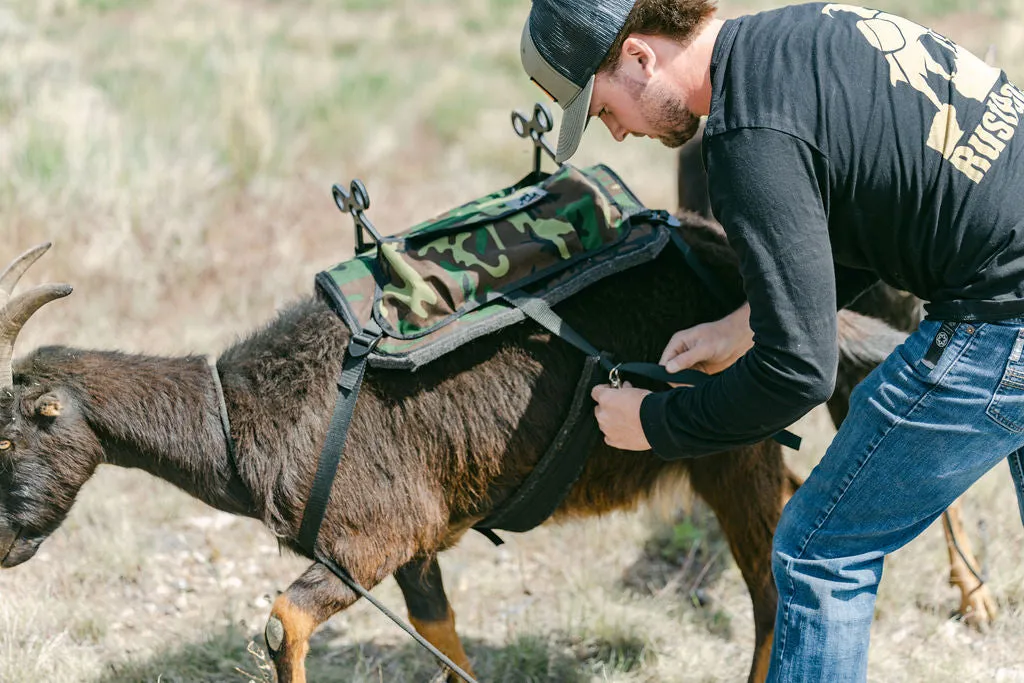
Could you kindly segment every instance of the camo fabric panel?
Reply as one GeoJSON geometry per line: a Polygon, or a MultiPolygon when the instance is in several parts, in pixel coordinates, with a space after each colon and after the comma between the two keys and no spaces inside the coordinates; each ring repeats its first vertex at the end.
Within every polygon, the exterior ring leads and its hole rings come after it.
{"type": "Polygon", "coordinates": [[[538,185],[504,189],[419,224],[403,234],[386,239],[377,249],[335,266],[318,277],[321,289],[337,289],[333,299],[349,326],[363,328],[372,312],[386,334],[374,352],[378,356],[407,354],[439,340],[487,323],[487,319],[508,313],[510,307],[499,299],[503,293],[524,287],[539,295],[567,285],[578,273],[600,267],[602,263],[650,246],[658,228],[652,224],[623,220],[645,209],[611,171],[602,165],[580,170],[567,165],[538,185]]]}

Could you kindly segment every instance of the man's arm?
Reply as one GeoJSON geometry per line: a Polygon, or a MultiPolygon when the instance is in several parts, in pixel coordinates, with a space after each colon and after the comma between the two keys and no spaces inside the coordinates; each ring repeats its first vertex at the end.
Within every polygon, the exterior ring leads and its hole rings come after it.
{"type": "Polygon", "coordinates": [[[825,209],[828,189],[828,166],[825,157],[797,138],[769,129],[744,129],[710,137],[704,141],[713,211],[720,220],[738,257],[750,308],[750,327],[754,334],[754,346],[734,364],[700,387],[677,389],[645,396],[639,413],[646,438],[661,457],[669,459],[707,454],[759,441],[784,428],[832,395],[837,367],[836,328],[836,284],[825,209]]]}

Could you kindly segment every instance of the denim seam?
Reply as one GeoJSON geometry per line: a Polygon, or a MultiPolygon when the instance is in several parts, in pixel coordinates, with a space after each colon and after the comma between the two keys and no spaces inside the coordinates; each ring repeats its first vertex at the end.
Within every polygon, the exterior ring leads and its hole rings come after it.
{"type": "Polygon", "coordinates": [[[868,449],[864,458],[857,465],[856,469],[843,484],[842,489],[801,544],[794,559],[801,559],[811,539],[824,524],[868,461],[886,439],[893,429],[902,424],[918,410],[922,403],[938,390],[944,389],[941,383],[958,363],[966,356],[971,349],[976,347],[975,340],[981,333],[979,329],[975,334],[966,340],[964,345],[953,360],[943,372],[905,413],[897,418],[878,438],[868,449]]]}
{"type": "MultiPolygon", "coordinates": [[[[795,596],[795,583],[790,570],[795,561],[802,559],[803,555],[812,539],[828,519],[864,467],[887,437],[895,428],[902,424],[937,390],[941,388],[940,383],[967,352],[971,348],[975,347],[974,341],[981,335],[980,327],[969,337],[957,355],[934,383],[922,382],[930,386],[905,414],[896,419],[867,450],[864,457],[858,464],[854,472],[842,485],[841,490],[800,544],[795,556],[786,560],[787,576],[789,583],[790,595],[782,607],[782,623],[787,624],[792,602],[795,596]]],[[[783,666],[786,642],[786,630],[781,634],[774,634],[779,641],[778,652],[779,667],[783,666]]]]}
{"type": "MultiPolygon", "coordinates": [[[[1024,433],[1024,424],[1017,423],[1008,417],[1004,417],[1003,412],[999,410],[998,399],[1005,388],[1019,391],[1024,388],[1019,382],[1008,381],[1007,377],[1017,371],[1013,369],[1014,363],[1012,357],[1008,354],[1004,370],[994,389],[984,412],[988,418],[1000,427],[1013,434],[1019,434],[1024,433]]],[[[1021,336],[1020,330],[1014,341],[1021,336]]]]}
{"type": "MultiPolygon", "coordinates": [[[[795,582],[791,569],[794,563],[802,558],[811,540],[827,521],[831,514],[841,501],[852,484],[867,463],[893,429],[905,422],[907,418],[938,386],[933,384],[915,403],[905,416],[901,416],[889,426],[875,443],[871,445],[851,476],[843,482],[841,490],[800,544],[794,557],[789,558],[786,562],[787,576],[789,583],[789,595],[782,608],[782,624],[788,624],[791,605],[795,597],[795,582]]],[[[783,667],[788,628],[781,634],[775,634],[779,641],[778,654],[779,667],[783,667]]]]}
{"type": "MultiPolygon", "coordinates": [[[[1011,455],[1012,460],[1016,461],[1016,468],[1018,477],[1017,486],[1024,487],[1024,466],[1022,466],[1022,459],[1019,455],[1015,458],[1012,458],[1013,453],[1011,455]]],[[[1014,467],[1011,463],[1011,468],[1014,467]]]]}

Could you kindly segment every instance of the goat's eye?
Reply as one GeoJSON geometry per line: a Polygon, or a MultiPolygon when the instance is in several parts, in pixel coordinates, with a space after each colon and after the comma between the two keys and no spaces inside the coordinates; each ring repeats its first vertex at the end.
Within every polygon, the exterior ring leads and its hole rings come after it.
{"type": "Polygon", "coordinates": [[[0,451],[5,451],[10,449],[13,447],[13,443],[9,440],[0,440],[0,451]]]}

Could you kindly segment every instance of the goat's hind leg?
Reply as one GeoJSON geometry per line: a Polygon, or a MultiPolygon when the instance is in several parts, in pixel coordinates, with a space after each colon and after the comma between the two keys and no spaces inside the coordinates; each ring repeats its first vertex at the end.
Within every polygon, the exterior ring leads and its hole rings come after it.
{"type": "Polygon", "coordinates": [[[277,675],[278,683],[306,683],[304,662],[309,649],[309,639],[317,627],[338,612],[353,604],[358,596],[324,566],[316,562],[308,568],[289,588],[276,599],[265,629],[265,637],[277,675]]]}
{"type": "MultiPolygon", "coordinates": [[[[436,556],[416,558],[397,570],[394,576],[403,593],[412,625],[425,638],[453,661],[456,665],[475,678],[468,659],[455,628],[455,616],[445,593],[440,568],[436,556]]],[[[450,671],[447,676],[448,683],[457,683],[463,679],[450,671]]]]}
{"type": "Polygon", "coordinates": [[[957,587],[961,593],[960,615],[966,623],[976,628],[980,628],[990,623],[997,615],[997,606],[987,587],[980,579],[981,564],[975,557],[967,534],[963,526],[961,503],[957,500],[943,513],[942,522],[950,560],[950,584],[957,587]]]}

